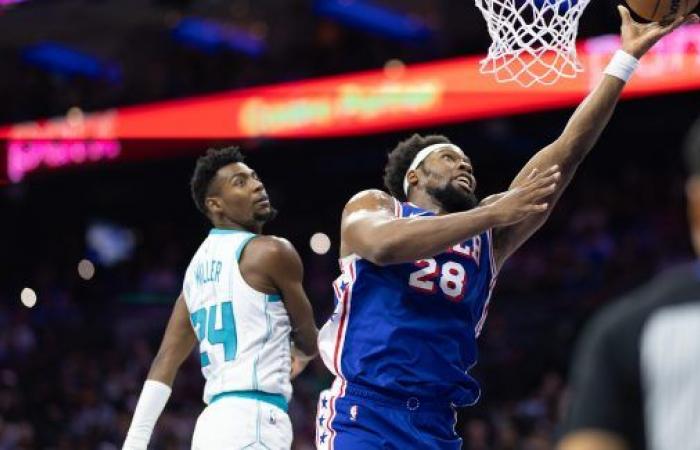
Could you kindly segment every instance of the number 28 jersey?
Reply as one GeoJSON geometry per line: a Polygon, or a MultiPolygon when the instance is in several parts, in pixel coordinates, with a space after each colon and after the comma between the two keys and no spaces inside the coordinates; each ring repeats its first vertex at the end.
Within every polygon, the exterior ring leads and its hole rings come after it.
{"type": "MultiPolygon", "coordinates": [[[[480,390],[478,383],[468,372],[477,362],[476,340],[484,324],[492,291],[496,280],[491,231],[490,230],[452,247],[433,257],[407,263],[379,266],[352,254],[341,260],[341,275],[333,283],[336,305],[334,312],[319,334],[319,349],[325,364],[343,383],[373,389],[391,395],[442,398],[458,406],[472,405],[478,401],[480,390]]],[[[395,212],[398,217],[428,216],[433,214],[412,204],[395,202],[395,212]]]]}

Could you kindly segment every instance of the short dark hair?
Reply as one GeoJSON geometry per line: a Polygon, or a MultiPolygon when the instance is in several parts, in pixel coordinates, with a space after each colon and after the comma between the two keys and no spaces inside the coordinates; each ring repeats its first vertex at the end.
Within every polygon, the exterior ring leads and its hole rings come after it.
{"type": "Polygon", "coordinates": [[[206,151],[206,154],[198,158],[190,183],[191,193],[193,199],[196,206],[205,216],[209,216],[208,211],[205,204],[205,200],[208,194],[211,183],[220,168],[232,163],[239,163],[244,161],[244,156],[238,147],[233,146],[217,149],[212,147],[206,151]]]}
{"type": "Polygon", "coordinates": [[[407,199],[403,189],[403,183],[406,173],[418,152],[423,149],[431,145],[444,143],[448,144],[452,142],[444,135],[431,135],[423,136],[415,134],[400,143],[388,154],[388,161],[385,167],[384,174],[384,183],[390,194],[400,201],[406,201],[407,199]]]}
{"type": "Polygon", "coordinates": [[[685,146],[685,158],[688,174],[692,176],[700,176],[700,119],[698,119],[692,127],[686,139],[685,146]]]}

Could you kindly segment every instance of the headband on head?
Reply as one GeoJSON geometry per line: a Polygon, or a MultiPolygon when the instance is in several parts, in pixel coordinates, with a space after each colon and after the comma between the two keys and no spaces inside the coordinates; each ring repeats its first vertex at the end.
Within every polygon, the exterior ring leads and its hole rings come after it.
{"type": "Polygon", "coordinates": [[[419,165],[429,156],[434,152],[440,150],[447,148],[462,152],[461,148],[453,144],[449,143],[437,143],[429,146],[419,151],[409,167],[406,172],[403,183],[404,194],[408,197],[409,182],[408,179],[408,173],[413,170],[416,170],[419,165]]]}

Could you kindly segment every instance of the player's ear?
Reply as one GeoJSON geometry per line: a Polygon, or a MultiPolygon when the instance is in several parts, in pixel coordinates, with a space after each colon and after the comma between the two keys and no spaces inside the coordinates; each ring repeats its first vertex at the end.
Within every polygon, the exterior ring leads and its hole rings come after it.
{"type": "Polygon", "coordinates": [[[210,213],[220,213],[223,209],[221,199],[217,197],[207,197],[205,200],[205,204],[207,208],[210,213]]]}
{"type": "Polygon", "coordinates": [[[412,170],[407,173],[407,178],[409,185],[409,186],[413,187],[417,185],[418,181],[418,177],[416,171],[417,170],[412,170]]]}

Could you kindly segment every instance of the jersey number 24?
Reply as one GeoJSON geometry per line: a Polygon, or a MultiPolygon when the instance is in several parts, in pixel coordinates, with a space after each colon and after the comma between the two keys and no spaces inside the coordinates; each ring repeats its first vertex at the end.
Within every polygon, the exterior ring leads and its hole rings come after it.
{"type": "MultiPolygon", "coordinates": [[[[218,305],[216,303],[208,308],[201,308],[191,314],[191,320],[198,339],[202,343],[205,339],[212,345],[223,344],[224,356],[224,361],[230,361],[235,359],[237,351],[237,336],[232,304],[231,302],[224,302],[218,305]],[[221,327],[217,329],[216,324],[218,306],[220,306],[221,314],[221,327]]],[[[211,363],[207,352],[200,353],[202,367],[206,367],[211,363]]]]}
{"type": "Polygon", "coordinates": [[[416,290],[423,293],[432,294],[436,293],[438,286],[447,299],[453,302],[459,302],[463,300],[467,285],[467,276],[465,268],[460,264],[453,261],[449,261],[440,266],[435,259],[422,259],[415,262],[415,265],[421,269],[410,274],[409,279],[409,285],[416,290]],[[437,277],[440,280],[436,283],[437,277]]]}

